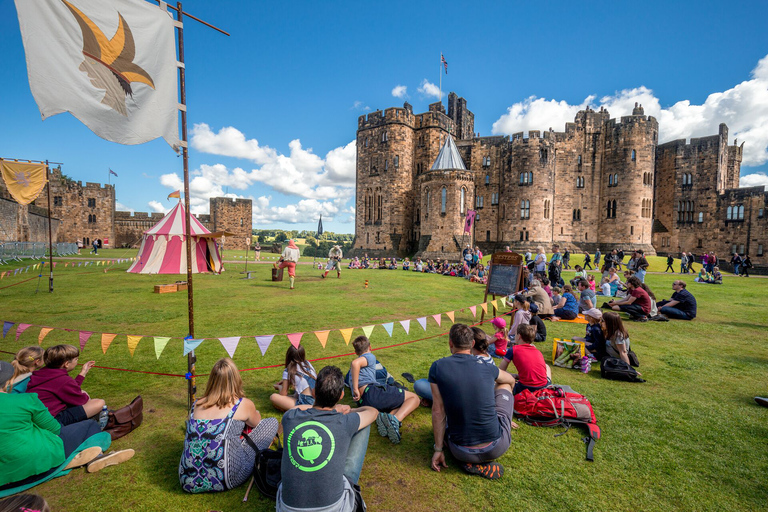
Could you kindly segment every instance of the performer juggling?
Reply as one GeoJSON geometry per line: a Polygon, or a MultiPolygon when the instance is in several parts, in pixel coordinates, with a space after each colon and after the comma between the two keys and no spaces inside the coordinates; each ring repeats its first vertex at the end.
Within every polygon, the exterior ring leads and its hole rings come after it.
{"type": "Polygon", "coordinates": [[[343,256],[341,248],[339,245],[335,245],[329,252],[329,260],[327,264],[325,273],[321,277],[326,278],[330,270],[335,268],[337,272],[337,278],[341,278],[340,277],[341,260],[343,256]]]}
{"type": "Polygon", "coordinates": [[[290,281],[290,289],[294,289],[295,275],[295,268],[300,256],[300,252],[293,239],[292,238],[284,249],[280,258],[274,265],[274,267],[282,269],[287,267],[290,281]]]}

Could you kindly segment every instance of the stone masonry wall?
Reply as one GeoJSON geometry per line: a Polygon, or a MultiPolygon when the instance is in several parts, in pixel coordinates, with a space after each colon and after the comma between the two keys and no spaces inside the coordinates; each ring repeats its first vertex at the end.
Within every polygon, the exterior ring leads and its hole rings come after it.
{"type": "MultiPolygon", "coordinates": [[[[28,206],[22,206],[10,199],[0,197],[0,244],[4,241],[33,242],[48,242],[48,225],[47,210],[32,205],[28,206]]],[[[55,242],[60,223],[60,219],[52,218],[51,223],[52,238],[55,242]]]]}
{"type": "Polygon", "coordinates": [[[210,222],[212,226],[207,226],[210,231],[226,231],[234,234],[234,236],[227,236],[222,241],[226,249],[244,250],[250,246],[252,231],[252,201],[248,199],[210,198],[210,222]]]}

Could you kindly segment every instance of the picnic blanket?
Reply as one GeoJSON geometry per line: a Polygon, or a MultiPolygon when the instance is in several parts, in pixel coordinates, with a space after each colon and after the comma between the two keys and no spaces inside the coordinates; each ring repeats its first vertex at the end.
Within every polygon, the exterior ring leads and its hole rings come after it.
{"type": "Polygon", "coordinates": [[[576,318],[571,320],[562,319],[559,319],[559,322],[564,322],[582,324],[588,324],[588,322],[585,318],[583,314],[578,314],[576,318]]]}
{"type": "Polygon", "coordinates": [[[111,443],[111,435],[107,432],[101,432],[88,438],[58,467],[41,474],[30,477],[18,482],[10,483],[0,487],[0,498],[2,498],[25,491],[33,487],[57,477],[68,474],[71,470],[64,469],[77,454],[87,448],[98,446],[104,451],[108,449],[111,443]]]}

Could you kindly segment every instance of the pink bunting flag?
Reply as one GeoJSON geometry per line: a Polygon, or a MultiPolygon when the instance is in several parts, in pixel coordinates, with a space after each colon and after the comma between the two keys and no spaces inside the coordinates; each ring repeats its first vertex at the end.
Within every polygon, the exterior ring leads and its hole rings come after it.
{"type": "Polygon", "coordinates": [[[434,314],[436,315],[432,315],[433,319],[437,322],[438,326],[441,326],[441,314],[434,314]]]}
{"type": "Polygon", "coordinates": [[[275,335],[268,335],[266,336],[256,336],[255,338],[258,346],[261,351],[262,355],[265,355],[266,351],[270,345],[275,335]]]}
{"type": "Polygon", "coordinates": [[[231,358],[234,358],[234,353],[240,341],[240,336],[234,337],[224,337],[219,339],[221,343],[231,358]]]}
{"type": "Polygon", "coordinates": [[[302,337],[304,333],[302,332],[300,333],[296,333],[288,334],[287,336],[291,344],[296,348],[300,345],[300,342],[302,337]]]}
{"type": "Polygon", "coordinates": [[[473,315],[473,317],[476,317],[477,307],[475,306],[470,306],[469,308],[473,315]]]}
{"type": "Polygon", "coordinates": [[[93,332],[89,331],[79,331],[79,337],[80,347],[81,351],[84,350],[86,344],[93,332]]]}
{"type": "Polygon", "coordinates": [[[15,340],[18,341],[21,334],[32,325],[28,324],[20,323],[17,328],[15,336],[15,340]]]}

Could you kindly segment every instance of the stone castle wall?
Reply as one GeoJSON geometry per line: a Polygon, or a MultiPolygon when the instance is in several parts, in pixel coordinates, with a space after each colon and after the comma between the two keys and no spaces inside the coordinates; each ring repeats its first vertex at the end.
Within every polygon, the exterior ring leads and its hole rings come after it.
{"type": "Polygon", "coordinates": [[[224,231],[234,234],[224,238],[223,243],[226,249],[246,250],[250,245],[252,232],[252,201],[248,199],[212,198],[210,202],[210,214],[206,226],[211,232],[224,231]]]}
{"type": "MultiPolygon", "coordinates": [[[[23,206],[10,199],[0,196],[0,243],[5,241],[22,242],[48,242],[49,229],[48,224],[47,210],[32,205],[23,206]]],[[[51,222],[51,230],[53,241],[57,239],[60,220],[52,217],[51,222]]]]}

